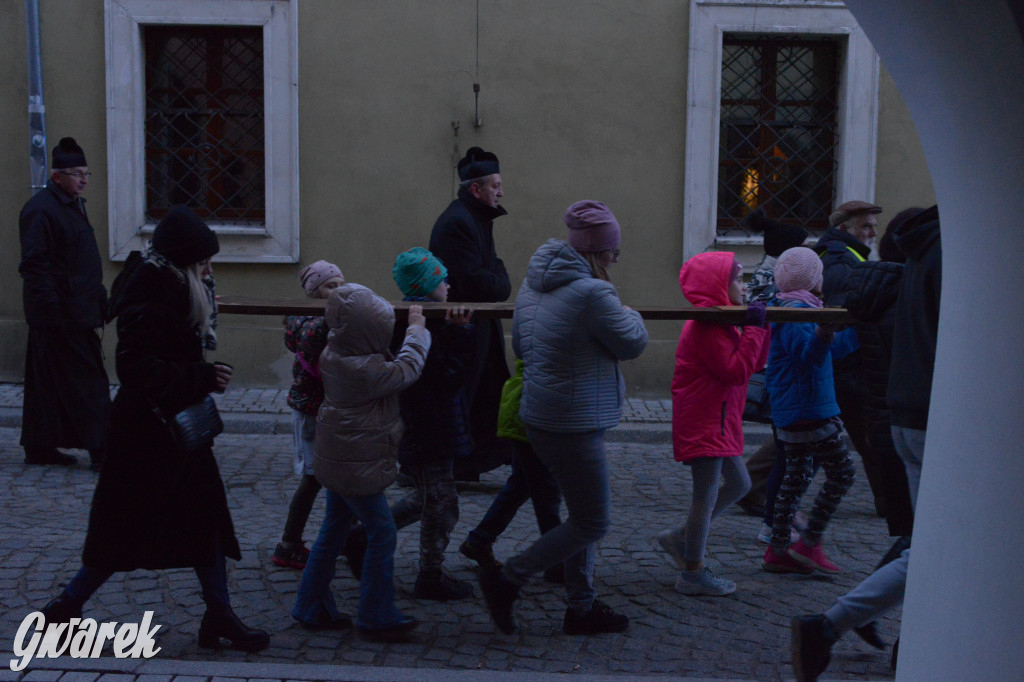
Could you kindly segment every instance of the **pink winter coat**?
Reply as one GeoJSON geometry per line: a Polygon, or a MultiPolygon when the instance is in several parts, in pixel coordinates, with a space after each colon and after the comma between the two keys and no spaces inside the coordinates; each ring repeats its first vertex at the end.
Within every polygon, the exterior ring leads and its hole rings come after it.
{"type": "MultiPolygon", "coordinates": [[[[700,457],[728,457],[741,455],[743,451],[742,413],[746,398],[746,388],[752,373],[764,367],[769,352],[770,330],[758,327],[744,327],[742,334],[735,325],[691,320],[684,323],[676,353],[676,361],[671,388],[673,405],[673,448],[676,461],[687,462],[700,457]]],[[[680,272],[680,286],[685,297],[693,305],[699,307],[731,305],[728,295],[734,257],[730,252],[709,252],[695,256],[685,263],[680,272]]]]}

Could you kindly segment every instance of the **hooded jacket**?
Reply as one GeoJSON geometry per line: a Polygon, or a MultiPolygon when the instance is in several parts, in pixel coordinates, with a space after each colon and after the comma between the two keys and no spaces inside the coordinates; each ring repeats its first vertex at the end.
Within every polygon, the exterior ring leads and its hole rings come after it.
{"type": "Polygon", "coordinates": [[[620,422],[625,385],[619,369],[619,361],[638,357],[647,346],[648,334],[639,312],[624,308],[612,283],[593,277],[590,264],[574,249],[562,240],[550,239],[530,259],[526,276],[516,299],[513,323],[513,351],[524,361],[523,382],[520,416],[525,425],[553,432],[584,432],[612,428],[620,422]]]}
{"type": "MultiPolygon", "coordinates": [[[[763,367],[768,355],[770,332],[766,328],[746,326],[741,333],[735,325],[691,320],[684,324],[678,343],[671,389],[673,410],[673,450],[676,461],[686,462],[702,457],[725,457],[743,455],[742,414],[746,399],[746,388],[752,374],[763,367]]],[[[709,252],[692,257],[681,269],[679,279],[682,293],[691,304],[698,307],[732,305],[728,295],[734,257],[731,252],[709,252]]]]}
{"type": "Polygon", "coordinates": [[[327,327],[325,319],[321,316],[288,316],[285,320],[285,347],[295,354],[292,369],[293,382],[287,397],[287,404],[293,409],[309,415],[316,416],[323,399],[323,385],[320,379],[318,362],[327,340],[327,327]]]}
{"type": "Polygon", "coordinates": [[[325,317],[329,329],[327,345],[320,358],[320,370],[324,388],[324,401],[318,413],[314,454],[314,472],[318,480],[331,491],[344,496],[368,496],[380,493],[397,478],[396,456],[403,430],[399,409],[399,392],[416,382],[420,375],[431,344],[430,333],[422,326],[409,326],[403,344],[396,357],[389,350],[395,319],[394,310],[389,303],[364,286],[347,282],[334,290],[327,302],[325,317]]]}
{"type": "Polygon", "coordinates": [[[891,374],[887,396],[891,411],[893,425],[912,429],[925,430],[927,426],[936,349],[941,289],[942,260],[939,215],[937,207],[932,207],[904,223],[895,234],[896,244],[908,258],[896,305],[896,319],[891,374]]]}

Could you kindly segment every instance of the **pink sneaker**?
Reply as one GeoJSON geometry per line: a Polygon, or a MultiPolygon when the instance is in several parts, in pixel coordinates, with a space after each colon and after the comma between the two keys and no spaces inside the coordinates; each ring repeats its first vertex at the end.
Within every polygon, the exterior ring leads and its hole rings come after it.
{"type": "Polygon", "coordinates": [[[830,574],[837,574],[841,572],[841,569],[830,561],[826,557],[820,544],[813,547],[809,546],[801,539],[791,545],[787,552],[788,556],[797,562],[813,569],[830,574]]]}
{"type": "Polygon", "coordinates": [[[774,573],[795,573],[805,575],[813,573],[814,569],[795,560],[785,553],[781,554],[776,554],[770,546],[766,550],[762,564],[762,568],[766,571],[774,573]]]}

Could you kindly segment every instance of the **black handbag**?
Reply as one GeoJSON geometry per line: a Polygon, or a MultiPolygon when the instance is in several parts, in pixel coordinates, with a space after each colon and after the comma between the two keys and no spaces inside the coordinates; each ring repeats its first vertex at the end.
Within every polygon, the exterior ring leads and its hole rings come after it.
{"type": "Polygon", "coordinates": [[[223,432],[223,423],[221,419],[214,399],[208,394],[200,401],[179,412],[170,418],[165,417],[158,407],[154,407],[154,412],[167,429],[172,441],[177,448],[184,452],[192,452],[212,445],[214,438],[223,432]]]}
{"type": "Polygon", "coordinates": [[[766,383],[765,370],[753,374],[747,387],[746,401],[743,414],[743,421],[748,421],[768,424],[772,424],[772,413],[766,383]]]}

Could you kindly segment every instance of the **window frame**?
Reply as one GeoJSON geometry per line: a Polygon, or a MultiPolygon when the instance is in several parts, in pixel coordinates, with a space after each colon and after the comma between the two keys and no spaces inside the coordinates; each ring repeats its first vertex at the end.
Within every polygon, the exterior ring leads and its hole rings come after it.
{"type": "Polygon", "coordinates": [[[124,261],[130,252],[144,247],[156,225],[145,220],[145,73],[142,26],[156,24],[197,25],[241,25],[262,27],[264,43],[265,186],[266,206],[265,226],[214,225],[222,248],[214,260],[221,262],[272,263],[294,263],[299,261],[298,69],[297,11],[294,0],[183,0],[172,3],[149,0],[105,0],[108,195],[109,215],[109,254],[112,261],[124,261]]]}
{"type": "Polygon", "coordinates": [[[689,33],[683,241],[684,260],[712,247],[732,247],[762,243],[761,237],[720,237],[717,233],[717,190],[718,178],[723,34],[826,36],[845,38],[840,50],[837,168],[835,175],[836,204],[855,199],[874,201],[878,130],[879,58],[863,31],[843,3],[836,0],[774,0],[769,4],[752,0],[691,0],[689,33]]]}

